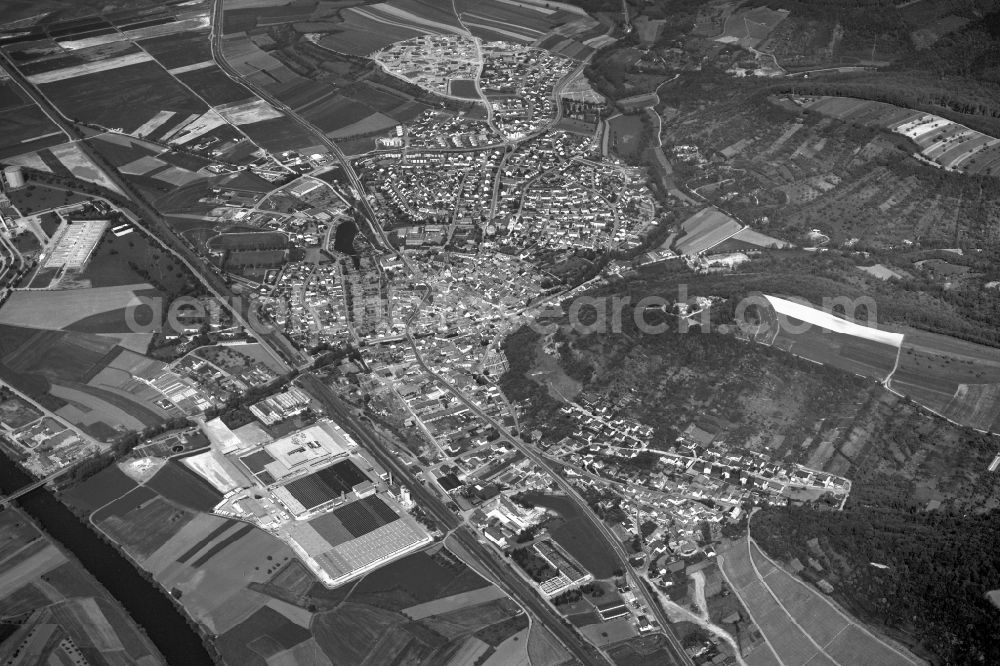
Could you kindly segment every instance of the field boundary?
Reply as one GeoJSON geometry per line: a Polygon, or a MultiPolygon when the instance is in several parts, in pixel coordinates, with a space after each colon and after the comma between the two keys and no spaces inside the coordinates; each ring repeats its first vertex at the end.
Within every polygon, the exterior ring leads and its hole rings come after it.
{"type": "MultiPolygon", "coordinates": [[[[863,624],[846,613],[824,595],[818,594],[805,583],[774,560],[748,535],[747,539],[749,555],[751,563],[760,580],[781,608],[789,615],[793,623],[798,624],[779,599],[772,591],[770,587],[759,574],[753,556],[752,547],[756,547],[757,551],[774,567],[786,575],[798,585],[806,589],[815,597],[823,601],[849,624],[839,634],[852,625],[873,640],[887,648],[915,666],[920,666],[924,663],[916,659],[884,639],[876,635],[863,624]]],[[[807,631],[799,627],[814,644],[818,646],[807,631]]],[[[821,648],[824,654],[836,663],[836,661],[821,648]]]]}

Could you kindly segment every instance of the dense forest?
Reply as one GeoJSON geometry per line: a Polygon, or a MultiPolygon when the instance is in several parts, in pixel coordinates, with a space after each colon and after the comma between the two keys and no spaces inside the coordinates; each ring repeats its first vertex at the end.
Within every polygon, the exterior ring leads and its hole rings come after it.
{"type": "Polygon", "coordinates": [[[719,315],[731,314],[740,300],[753,292],[799,296],[819,305],[824,297],[841,296],[852,298],[868,295],[874,298],[878,306],[878,323],[910,326],[987,345],[1000,347],[1000,333],[996,326],[996,313],[1000,311],[1000,288],[982,288],[985,280],[996,280],[997,249],[990,249],[969,257],[978,271],[983,271],[981,278],[949,286],[919,274],[907,279],[885,281],[865,276],[858,270],[859,266],[872,264],[879,258],[888,262],[894,251],[871,254],[832,250],[822,253],[788,250],[764,251],[732,272],[695,275],[681,263],[658,264],[620,278],[599,289],[594,293],[629,295],[634,303],[647,294],[657,294],[671,298],[682,284],[690,296],[721,296],[729,301],[719,315]]]}
{"type": "Polygon", "coordinates": [[[509,362],[509,369],[500,380],[499,384],[506,397],[512,402],[518,404],[523,411],[522,421],[532,428],[538,428],[548,440],[554,442],[572,434],[576,427],[576,422],[560,411],[562,403],[550,395],[544,387],[528,376],[535,363],[535,354],[541,335],[529,327],[525,326],[506,338],[502,345],[509,362]]]}

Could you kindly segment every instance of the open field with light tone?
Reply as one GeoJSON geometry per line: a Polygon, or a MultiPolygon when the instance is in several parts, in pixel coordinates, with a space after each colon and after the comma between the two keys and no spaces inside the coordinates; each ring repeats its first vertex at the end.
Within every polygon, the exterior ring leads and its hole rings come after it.
{"type": "Polygon", "coordinates": [[[56,82],[81,76],[98,73],[153,60],[147,53],[139,52],[73,66],[48,72],[32,75],[26,77],[30,82],[36,85],[56,82]]]}
{"type": "Polygon", "coordinates": [[[454,611],[505,597],[505,593],[495,586],[489,585],[480,589],[461,593],[406,608],[402,612],[415,620],[421,619],[442,613],[454,611]]]}
{"type": "Polygon", "coordinates": [[[238,125],[249,124],[265,120],[282,117],[281,113],[262,100],[257,99],[249,102],[241,103],[217,108],[217,110],[228,122],[238,125]]]}
{"type": "Polygon", "coordinates": [[[484,662],[482,666],[545,666],[543,662],[533,662],[528,654],[529,633],[530,629],[524,629],[497,645],[494,653],[484,662]]]}
{"type": "Polygon", "coordinates": [[[121,309],[140,302],[135,292],[151,289],[150,285],[142,283],[113,287],[103,287],[80,290],[24,291],[14,292],[0,309],[0,324],[52,330],[61,330],[80,320],[93,315],[121,309]]]}

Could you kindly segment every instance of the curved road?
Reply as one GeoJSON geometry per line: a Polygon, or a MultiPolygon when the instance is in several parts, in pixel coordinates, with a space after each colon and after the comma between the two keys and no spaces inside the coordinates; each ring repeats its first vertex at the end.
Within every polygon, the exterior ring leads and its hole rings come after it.
{"type": "Polygon", "coordinates": [[[213,0],[210,41],[212,56],[217,65],[233,80],[286,115],[304,130],[315,137],[336,157],[355,191],[357,202],[371,228],[373,241],[377,240],[384,250],[394,252],[393,248],[380,224],[376,213],[365,195],[361,182],[350,162],[337,144],[290,108],[279,100],[247,80],[230,66],[222,52],[221,46],[223,18],[223,0],[213,0]]]}

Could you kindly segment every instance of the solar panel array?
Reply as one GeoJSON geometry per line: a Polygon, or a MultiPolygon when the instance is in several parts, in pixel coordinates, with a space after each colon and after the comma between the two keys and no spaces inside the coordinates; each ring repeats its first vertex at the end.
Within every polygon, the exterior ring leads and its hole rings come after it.
{"type": "Polygon", "coordinates": [[[400,518],[382,499],[374,495],[351,503],[337,509],[333,512],[347,530],[356,538],[369,533],[400,518]]]}

